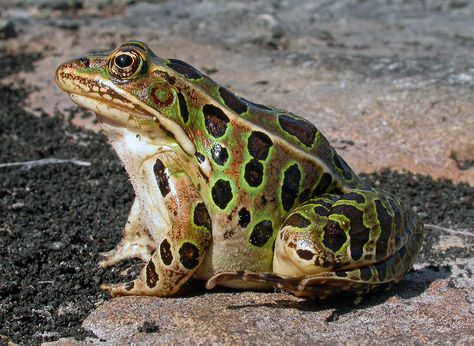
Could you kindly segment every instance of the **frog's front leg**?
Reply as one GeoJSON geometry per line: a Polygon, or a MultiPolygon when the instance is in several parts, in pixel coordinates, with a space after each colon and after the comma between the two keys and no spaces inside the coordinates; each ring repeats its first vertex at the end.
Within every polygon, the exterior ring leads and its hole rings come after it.
{"type": "Polygon", "coordinates": [[[138,199],[135,198],[129,214],[129,216],[123,232],[123,238],[113,250],[100,253],[105,258],[98,263],[101,267],[106,268],[112,266],[121,261],[133,258],[138,258],[147,263],[155,249],[155,244],[145,224],[144,224],[141,210],[142,208],[138,199]]]}
{"type": "Polygon", "coordinates": [[[187,174],[183,172],[176,172],[168,176],[162,171],[158,178],[161,193],[164,199],[171,223],[171,227],[156,225],[158,229],[150,231],[154,238],[156,249],[142,270],[138,278],[128,283],[103,285],[102,288],[109,290],[112,296],[123,295],[144,295],[167,296],[175,294],[194,273],[204,258],[207,248],[211,241],[212,222],[208,211],[199,194],[197,189],[187,174]]]}

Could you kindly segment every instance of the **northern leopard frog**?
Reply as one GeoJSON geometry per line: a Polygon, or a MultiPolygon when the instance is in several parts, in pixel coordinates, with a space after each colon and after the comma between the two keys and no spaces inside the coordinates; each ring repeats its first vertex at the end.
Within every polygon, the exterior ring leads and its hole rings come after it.
{"type": "Polygon", "coordinates": [[[192,277],[207,280],[207,287],[212,288],[217,284],[238,288],[259,288],[278,287],[300,296],[328,296],[347,293],[361,294],[399,280],[412,266],[420,249],[424,228],[411,211],[392,195],[363,185],[318,129],[310,122],[287,111],[251,102],[237,96],[185,62],[159,58],[142,42],[126,42],[111,53],[91,54],[62,64],[56,71],[57,84],[79,105],[96,112],[98,119],[129,175],[136,195],[121,241],[114,250],[105,253],[101,266],[108,267],[128,258],[140,258],[145,264],[138,278],[128,283],[104,285],[114,295],[146,295],[169,296],[177,293],[186,281],[192,277]]]}

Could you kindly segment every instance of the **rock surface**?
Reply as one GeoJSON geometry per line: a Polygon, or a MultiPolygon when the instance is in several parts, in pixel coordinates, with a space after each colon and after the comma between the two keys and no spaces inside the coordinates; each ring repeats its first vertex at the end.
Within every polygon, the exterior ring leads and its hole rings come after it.
{"type": "MultiPolygon", "coordinates": [[[[345,1],[259,0],[250,2],[206,0],[197,1],[61,0],[7,0],[0,3],[3,21],[12,25],[18,37],[0,40],[1,84],[28,90],[22,106],[35,115],[60,113],[74,115],[74,123],[97,130],[92,118],[78,110],[56,86],[52,77],[57,64],[85,52],[111,49],[127,39],[142,39],[159,55],[187,61],[247,99],[288,109],[313,121],[357,172],[377,172],[384,168],[421,173],[434,178],[447,178],[464,185],[412,175],[376,174],[369,177],[410,202],[428,225],[424,248],[413,272],[390,292],[375,294],[354,308],[348,301],[322,303],[302,300],[282,293],[232,292],[198,292],[192,296],[167,299],[139,297],[119,298],[103,303],[84,320],[83,327],[98,338],[88,337],[87,343],[118,344],[134,342],[147,345],[170,343],[266,344],[363,343],[447,343],[470,344],[474,343],[474,216],[473,203],[474,167],[474,64],[471,56],[474,47],[473,2],[454,0],[411,2],[349,0],[345,1]]],[[[106,279],[93,271],[97,253],[113,246],[112,235],[97,246],[101,227],[114,221],[108,198],[99,206],[82,202],[95,191],[88,183],[80,196],[59,197],[80,205],[82,215],[73,214],[35,224],[44,215],[25,214],[23,195],[34,205],[49,203],[68,211],[62,203],[37,200],[27,192],[31,185],[52,194],[56,183],[39,174],[7,171],[3,181],[0,240],[23,256],[19,262],[11,252],[1,252],[3,262],[16,266],[8,285],[0,286],[0,299],[6,291],[13,298],[0,304],[0,315],[21,333],[23,323],[40,324],[50,316],[63,317],[62,326],[55,331],[49,323],[29,341],[27,336],[5,335],[26,344],[78,334],[66,331],[67,323],[77,328],[79,300],[72,291],[88,295],[82,311],[88,311],[103,296],[95,290],[97,281],[106,279]],[[46,304],[47,291],[35,292],[31,287],[42,291],[44,285],[22,276],[31,261],[39,261],[37,275],[54,277],[55,264],[46,250],[65,222],[77,233],[81,226],[88,231],[77,237],[68,233],[63,237],[74,244],[71,254],[62,249],[62,277],[53,279],[65,286],[55,297],[66,302],[46,304]],[[30,316],[20,309],[7,314],[18,292],[26,300],[37,294],[30,316]],[[15,239],[37,239],[49,234],[34,254],[15,239]],[[78,277],[88,283],[86,289],[67,282],[78,277]],[[93,215],[92,206],[108,214],[109,219],[93,215]],[[92,283],[78,274],[93,275],[92,283]]],[[[66,145],[84,145],[93,135],[83,137],[67,131],[70,141],[61,148],[62,138],[50,146],[33,136],[30,149],[20,133],[12,133],[7,142],[22,148],[16,156],[13,148],[5,159],[18,161],[67,152],[77,154],[66,145]],[[48,146],[43,151],[33,144],[48,146]]],[[[119,175],[116,163],[96,162],[100,170],[79,174],[98,185],[109,168],[119,175]]],[[[64,179],[77,178],[77,171],[50,170],[64,179]]],[[[113,197],[113,186],[101,190],[94,203],[99,203],[102,196],[113,197]]],[[[5,104],[1,110],[14,117],[19,116],[5,104]]],[[[80,344],[72,339],[62,339],[54,344],[80,344]]],[[[113,208],[125,218],[126,206],[113,208]]],[[[109,229],[118,233],[123,220],[109,229]]],[[[76,153],[91,156],[90,150],[76,153]]],[[[60,192],[74,191],[72,185],[60,192]]],[[[120,204],[132,196],[122,197],[120,204]]]]}
{"type": "MultiPolygon", "coordinates": [[[[180,345],[199,344],[203,345],[213,343],[223,345],[245,344],[252,345],[284,344],[297,345],[332,344],[369,344],[392,343],[402,344],[451,343],[468,343],[474,341],[474,317],[472,309],[466,302],[466,293],[454,288],[450,288],[446,281],[439,281],[428,286],[429,282],[420,280],[418,272],[407,277],[402,284],[406,289],[403,295],[380,294],[353,308],[350,300],[331,304],[302,300],[286,294],[245,292],[239,293],[210,293],[190,298],[161,299],[146,297],[125,297],[111,300],[98,308],[86,318],[83,325],[99,338],[99,343],[120,344],[133,343],[145,345],[158,345],[167,344],[180,345]],[[154,328],[144,329],[145,324],[154,328]]],[[[432,278],[429,268],[426,276],[432,278]]],[[[93,343],[98,340],[87,339],[93,343]]]]}

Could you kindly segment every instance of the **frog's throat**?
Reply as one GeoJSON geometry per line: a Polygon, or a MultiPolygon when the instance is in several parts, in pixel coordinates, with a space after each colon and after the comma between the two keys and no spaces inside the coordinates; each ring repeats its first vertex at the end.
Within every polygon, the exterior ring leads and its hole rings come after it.
{"type": "Polygon", "coordinates": [[[180,126],[162,115],[157,111],[151,107],[143,103],[138,106],[142,111],[138,112],[125,103],[121,104],[116,100],[111,100],[109,101],[99,96],[96,98],[89,95],[83,95],[76,93],[70,93],[71,100],[80,106],[93,111],[104,121],[106,121],[112,124],[123,124],[125,118],[129,122],[134,122],[138,123],[142,120],[153,117],[157,122],[173,135],[176,141],[187,154],[193,156],[196,151],[195,146],[180,126]]]}

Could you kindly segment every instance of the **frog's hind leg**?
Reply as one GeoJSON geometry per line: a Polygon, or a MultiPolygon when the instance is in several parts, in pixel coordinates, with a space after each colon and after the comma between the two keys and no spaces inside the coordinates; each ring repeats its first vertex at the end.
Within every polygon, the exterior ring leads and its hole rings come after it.
{"type": "Polygon", "coordinates": [[[123,237],[114,249],[99,254],[105,258],[98,263],[102,267],[106,268],[114,265],[121,261],[133,258],[138,258],[145,262],[149,260],[152,254],[155,250],[155,244],[150,234],[142,222],[139,202],[137,198],[135,198],[129,214],[129,216],[123,232],[123,237]]]}
{"type": "Polygon", "coordinates": [[[388,259],[377,264],[365,266],[356,269],[352,269],[321,273],[312,275],[289,276],[266,272],[250,272],[246,271],[234,272],[222,272],[215,275],[205,284],[208,289],[213,288],[220,283],[231,280],[238,280],[271,284],[276,288],[288,291],[297,296],[304,297],[316,297],[323,299],[334,296],[353,295],[359,296],[384,287],[389,289],[391,281],[386,281],[387,275],[396,275],[400,272],[405,272],[407,265],[410,269],[412,258],[407,254],[409,253],[404,246],[399,252],[388,259]]]}
{"type": "Polygon", "coordinates": [[[419,223],[413,213],[406,208],[394,197],[384,192],[372,190],[354,190],[343,195],[325,195],[308,201],[294,209],[284,222],[276,239],[273,269],[275,273],[258,273],[244,272],[218,273],[208,281],[207,287],[211,288],[220,282],[230,280],[242,280],[272,284],[276,287],[289,291],[298,296],[316,296],[323,298],[334,295],[349,294],[361,295],[377,288],[385,287],[400,280],[412,266],[420,249],[423,236],[423,225],[419,223]]]}

